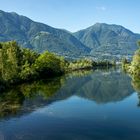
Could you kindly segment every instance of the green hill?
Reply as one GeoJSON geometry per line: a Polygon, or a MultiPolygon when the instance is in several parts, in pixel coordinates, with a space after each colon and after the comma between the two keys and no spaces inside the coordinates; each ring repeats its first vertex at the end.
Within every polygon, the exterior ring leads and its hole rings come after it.
{"type": "Polygon", "coordinates": [[[131,57],[134,53],[137,48],[137,44],[136,43],[139,38],[140,40],[140,35],[138,34],[136,34],[125,28],[119,25],[114,25],[116,24],[111,25],[103,23],[96,23],[96,24],[88,28],[77,32],[73,34],[76,38],[80,40],[83,44],[92,49],[91,54],[93,56],[100,58],[111,58],[109,57],[119,58],[123,56],[126,56],[131,57]]]}
{"type": "Polygon", "coordinates": [[[0,11],[0,41],[9,41],[14,40],[18,42],[21,45],[26,48],[29,48],[34,50],[40,53],[45,52],[43,51],[47,50],[51,52],[54,52],[58,54],[71,57],[76,56],[85,55],[90,52],[90,49],[84,45],[77,39],[71,34],[67,31],[59,29],[57,29],[41,23],[35,22],[28,18],[24,16],[21,16],[15,13],[9,13],[2,11],[0,11]]]}
{"type": "Polygon", "coordinates": [[[79,31],[75,33],[71,33],[65,30],[61,29],[57,29],[42,23],[35,22],[28,18],[24,16],[19,15],[13,12],[11,13],[0,11],[0,41],[9,41],[14,40],[18,42],[22,47],[29,48],[41,53],[47,50],[51,52],[57,53],[58,55],[62,55],[66,57],[73,58],[77,57],[90,56],[94,58],[95,59],[114,59],[119,60],[123,58],[124,56],[130,59],[133,55],[137,48],[137,47],[136,43],[139,38],[140,40],[140,34],[138,34],[134,33],[127,29],[122,26],[113,24],[111,25],[103,23],[97,23],[94,25],[86,29],[82,30],[79,31]]]}

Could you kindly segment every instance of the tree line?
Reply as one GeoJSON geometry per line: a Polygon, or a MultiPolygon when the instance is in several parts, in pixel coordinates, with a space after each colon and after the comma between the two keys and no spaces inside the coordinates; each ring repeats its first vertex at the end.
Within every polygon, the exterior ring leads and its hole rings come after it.
{"type": "Polygon", "coordinates": [[[92,68],[98,66],[111,66],[115,64],[113,62],[111,63],[107,61],[103,61],[97,62],[94,61],[89,59],[85,59],[70,61],[66,60],[62,57],[50,52],[46,51],[44,53],[40,54],[37,53],[29,49],[20,47],[15,41],[8,41],[10,42],[6,42],[0,43],[0,89],[3,89],[2,85],[6,85],[15,84],[22,82],[39,79],[45,78],[52,77],[64,74],[66,72],[74,70],[92,68]]]}
{"type": "MultiPolygon", "coordinates": [[[[123,68],[129,73],[132,74],[130,75],[136,78],[139,78],[140,76],[140,48],[135,52],[135,53],[131,62],[128,62],[125,58],[124,61],[122,63],[123,68]]],[[[140,47],[140,41],[137,42],[139,43],[137,43],[139,47],[140,47]]]]}

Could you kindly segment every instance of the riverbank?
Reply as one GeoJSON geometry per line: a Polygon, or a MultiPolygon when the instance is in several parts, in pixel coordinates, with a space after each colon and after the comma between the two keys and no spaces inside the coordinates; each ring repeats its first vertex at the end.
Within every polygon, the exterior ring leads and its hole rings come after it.
{"type": "Polygon", "coordinates": [[[41,54],[39,54],[33,51],[28,49],[22,48],[14,41],[9,41],[11,42],[0,43],[0,79],[1,85],[0,89],[2,92],[5,88],[9,88],[11,86],[19,84],[42,79],[46,79],[54,77],[60,76],[66,73],[79,70],[93,69],[95,67],[109,67],[116,66],[114,62],[105,61],[101,61],[97,62],[96,61],[85,58],[79,60],[69,61],[66,60],[62,57],[58,56],[55,54],[47,51],[41,54]]]}

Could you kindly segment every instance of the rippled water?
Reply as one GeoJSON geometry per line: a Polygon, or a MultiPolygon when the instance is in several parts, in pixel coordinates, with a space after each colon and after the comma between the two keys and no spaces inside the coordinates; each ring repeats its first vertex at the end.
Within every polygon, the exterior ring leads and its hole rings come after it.
{"type": "Polygon", "coordinates": [[[50,80],[46,81],[41,81],[28,84],[24,84],[13,89],[7,92],[0,95],[0,140],[95,140],[101,140],[105,139],[110,140],[140,140],[140,114],[139,101],[140,97],[139,94],[140,84],[133,81],[130,77],[123,73],[119,70],[97,70],[95,71],[86,71],[73,73],[65,76],[50,80]]]}

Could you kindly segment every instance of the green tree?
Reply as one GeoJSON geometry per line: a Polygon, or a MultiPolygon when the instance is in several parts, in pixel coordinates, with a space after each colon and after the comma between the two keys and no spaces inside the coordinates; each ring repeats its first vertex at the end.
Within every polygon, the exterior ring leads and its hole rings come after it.
{"type": "Polygon", "coordinates": [[[21,51],[18,45],[15,41],[10,41],[12,42],[1,43],[0,48],[0,69],[1,77],[6,81],[8,81],[12,83],[18,79],[18,75],[20,70],[19,64],[20,66],[21,58],[21,51]]]}
{"type": "Polygon", "coordinates": [[[135,74],[136,75],[140,75],[140,49],[136,51],[134,57],[133,55],[133,59],[131,63],[131,73],[135,74]]]}
{"type": "Polygon", "coordinates": [[[35,64],[36,59],[38,58],[39,54],[29,49],[27,49],[23,48],[22,51],[22,65],[24,65],[27,61],[31,66],[34,62],[35,64]]]}
{"type": "Polygon", "coordinates": [[[27,81],[28,80],[32,80],[37,78],[39,74],[37,73],[33,65],[32,63],[32,65],[27,61],[21,66],[21,70],[20,74],[19,74],[21,79],[25,81],[26,80],[27,81]]]}
{"type": "Polygon", "coordinates": [[[51,76],[60,74],[64,72],[64,70],[63,65],[65,65],[61,63],[64,63],[61,61],[63,60],[53,54],[46,51],[46,52],[40,55],[36,60],[34,66],[37,72],[40,73],[41,78],[42,77],[47,76],[51,76]]]}

